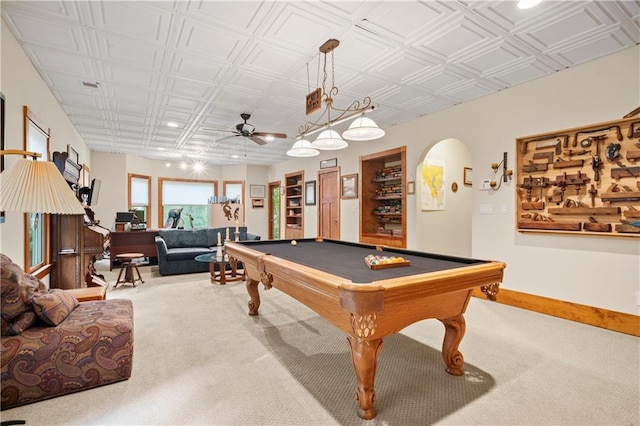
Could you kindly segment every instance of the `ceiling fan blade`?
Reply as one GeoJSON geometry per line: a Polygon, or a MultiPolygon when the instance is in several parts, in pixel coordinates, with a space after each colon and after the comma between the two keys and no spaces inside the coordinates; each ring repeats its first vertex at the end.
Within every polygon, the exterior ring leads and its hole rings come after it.
{"type": "Polygon", "coordinates": [[[267,142],[254,134],[250,136],[249,135],[249,140],[250,139],[259,145],[265,145],[267,142]]]}
{"type": "Polygon", "coordinates": [[[264,132],[254,132],[253,135],[260,136],[271,136],[275,138],[287,138],[287,135],[284,133],[264,132]]]}
{"type": "Polygon", "coordinates": [[[238,133],[236,130],[224,129],[210,128],[204,127],[199,129],[200,131],[209,132],[217,132],[234,133],[238,133]]]}
{"type": "Polygon", "coordinates": [[[243,136],[239,134],[235,134],[233,135],[227,136],[216,140],[216,142],[224,141],[225,140],[235,138],[243,136]]]}

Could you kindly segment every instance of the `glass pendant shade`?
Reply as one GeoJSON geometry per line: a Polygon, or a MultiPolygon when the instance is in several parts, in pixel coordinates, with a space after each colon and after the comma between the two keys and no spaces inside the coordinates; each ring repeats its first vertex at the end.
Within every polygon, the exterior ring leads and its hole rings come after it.
{"type": "Polygon", "coordinates": [[[318,137],[311,145],[313,148],[321,150],[336,150],[343,149],[348,147],[348,143],[342,139],[336,131],[328,129],[321,132],[318,137]]]}
{"type": "Polygon", "coordinates": [[[385,131],[379,128],[375,122],[372,119],[362,116],[353,121],[347,130],[342,133],[342,137],[349,140],[358,141],[366,141],[380,138],[385,135],[385,131]]]}
{"type": "Polygon", "coordinates": [[[316,148],[312,147],[312,143],[305,139],[301,139],[294,143],[291,149],[287,151],[287,155],[293,157],[311,157],[319,155],[320,153],[316,148]]]}

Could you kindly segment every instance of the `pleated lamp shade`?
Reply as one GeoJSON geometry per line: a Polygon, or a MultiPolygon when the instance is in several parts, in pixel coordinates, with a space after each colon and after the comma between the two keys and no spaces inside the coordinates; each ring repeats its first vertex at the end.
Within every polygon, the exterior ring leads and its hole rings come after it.
{"type": "Polygon", "coordinates": [[[46,161],[35,161],[28,159],[20,158],[8,169],[0,173],[0,211],[16,211],[26,213],[38,213],[71,214],[76,215],[85,214],[84,208],[71,189],[54,163],[46,161]]]}

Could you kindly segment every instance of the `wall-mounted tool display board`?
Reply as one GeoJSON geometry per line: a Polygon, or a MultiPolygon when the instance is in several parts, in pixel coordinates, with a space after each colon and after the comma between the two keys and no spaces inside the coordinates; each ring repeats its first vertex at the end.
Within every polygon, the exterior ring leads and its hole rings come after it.
{"type": "Polygon", "coordinates": [[[516,192],[517,230],[525,232],[552,232],[629,237],[640,237],[640,116],[516,139],[517,159],[517,179],[516,192]]]}

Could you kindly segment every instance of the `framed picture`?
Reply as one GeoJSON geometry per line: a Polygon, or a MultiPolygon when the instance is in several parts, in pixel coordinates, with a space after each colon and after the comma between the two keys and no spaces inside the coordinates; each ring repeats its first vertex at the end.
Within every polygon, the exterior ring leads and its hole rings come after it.
{"type": "Polygon", "coordinates": [[[320,169],[330,168],[338,166],[337,165],[337,158],[332,158],[334,159],[329,159],[320,161],[320,169]]]}
{"type": "Polygon", "coordinates": [[[266,188],[265,190],[265,185],[250,185],[250,198],[265,198],[265,194],[266,188]]]}
{"type": "Polygon", "coordinates": [[[85,164],[83,164],[82,167],[82,187],[86,187],[90,186],[91,181],[90,176],[90,171],[89,167],[85,164]]]}
{"type": "Polygon", "coordinates": [[[358,174],[351,174],[349,175],[345,175],[341,177],[341,199],[347,199],[358,198],[358,174]]]}
{"type": "Polygon", "coordinates": [[[252,199],[252,208],[263,208],[264,206],[264,199],[252,199]]]}
{"type": "Polygon", "coordinates": [[[466,167],[464,167],[463,180],[464,185],[472,186],[472,168],[466,167]]]}
{"type": "Polygon", "coordinates": [[[79,165],[79,155],[77,151],[69,144],[67,144],[67,147],[68,159],[75,163],[77,165],[79,165]]]}
{"type": "Polygon", "coordinates": [[[408,181],[407,184],[407,194],[415,194],[415,181],[408,181]]]}
{"type": "Polygon", "coordinates": [[[316,205],[316,182],[315,180],[313,181],[309,181],[305,182],[305,205],[316,205]]]}

